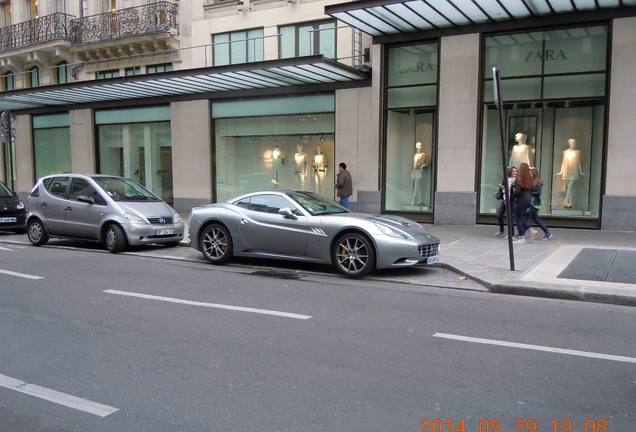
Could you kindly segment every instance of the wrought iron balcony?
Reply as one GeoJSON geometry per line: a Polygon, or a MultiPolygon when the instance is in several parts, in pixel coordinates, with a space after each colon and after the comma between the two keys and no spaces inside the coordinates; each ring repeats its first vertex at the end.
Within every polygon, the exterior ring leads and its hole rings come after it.
{"type": "Polygon", "coordinates": [[[55,40],[69,40],[72,17],[73,16],[61,13],[57,13],[32,20],[23,22],[6,27],[0,29],[0,52],[55,40]]]}
{"type": "Polygon", "coordinates": [[[178,31],[178,23],[177,19],[178,11],[177,5],[167,2],[158,2],[142,6],[129,8],[101,14],[89,16],[73,20],[71,35],[71,46],[77,46],[145,35],[178,31]]]}

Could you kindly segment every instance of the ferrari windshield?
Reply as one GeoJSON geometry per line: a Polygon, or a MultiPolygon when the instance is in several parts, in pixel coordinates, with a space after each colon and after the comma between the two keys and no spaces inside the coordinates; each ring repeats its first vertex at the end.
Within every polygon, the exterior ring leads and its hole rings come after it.
{"type": "Polygon", "coordinates": [[[107,195],[115,201],[161,201],[158,197],[131,179],[119,177],[93,177],[93,179],[104,191],[107,195]]]}
{"type": "Polygon", "coordinates": [[[287,195],[302,207],[309,213],[314,216],[320,215],[337,214],[347,213],[349,211],[332,200],[312,192],[289,192],[287,195]]]}

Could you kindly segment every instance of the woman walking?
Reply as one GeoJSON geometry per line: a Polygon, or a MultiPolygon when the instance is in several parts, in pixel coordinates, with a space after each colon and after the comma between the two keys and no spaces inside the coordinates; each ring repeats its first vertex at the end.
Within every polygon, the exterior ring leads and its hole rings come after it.
{"type": "MultiPolygon", "coordinates": [[[[506,183],[508,188],[508,196],[512,197],[512,193],[511,188],[518,171],[516,167],[513,166],[508,169],[507,174],[507,181],[505,180],[499,185],[499,189],[504,193],[503,198],[499,207],[497,214],[497,218],[499,225],[499,231],[495,235],[495,237],[505,237],[504,228],[504,217],[506,210],[506,195],[504,190],[504,183],[506,183]]],[[[515,201],[511,199],[511,210],[512,208],[512,204],[515,201]]],[[[514,226],[513,228],[513,236],[514,234],[514,226]]]]}
{"type": "MultiPolygon", "coordinates": [[[[543,230],[544,234],[543,240],[547,240],[553,236],[543,221],[539,218],[539,209],[541,205],[541,192],[543,184],[539,171],[535,168],[530,169],[532,180],[531,200],[529,208],[530,216],[537,226],[543,230]]],[[[525,226],[528,226],[527,222],[525,226]]]]}
{"type": "Polygon", "coordinates": [[[528,163],[521,163],[518,169],[518,173],[513,183],[512,190],[513,191],[512,195],[514,199],[513,214],[514,215],[517,228],[518,237],[514,240],[514,243],[526,243],[525,237],[526,227],[526,222],[524,215],[530,205],[531,197],[531,192],[533,185],[532,177],[528,163]]]}

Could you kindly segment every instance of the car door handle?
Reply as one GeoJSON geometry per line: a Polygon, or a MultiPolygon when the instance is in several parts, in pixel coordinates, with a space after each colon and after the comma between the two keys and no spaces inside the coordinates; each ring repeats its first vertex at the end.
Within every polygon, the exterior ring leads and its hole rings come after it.
{"type": "Polygon", "coordinates": [[[47,203],[44,202],[39,205],[42,207],[47,207],[47,203]]]}
{"type": "Polygon", "coordinates": [[[249,222],[245,219],[241,219],[241,222],[239,223],[244,224],[248,224],[249,222]]]}

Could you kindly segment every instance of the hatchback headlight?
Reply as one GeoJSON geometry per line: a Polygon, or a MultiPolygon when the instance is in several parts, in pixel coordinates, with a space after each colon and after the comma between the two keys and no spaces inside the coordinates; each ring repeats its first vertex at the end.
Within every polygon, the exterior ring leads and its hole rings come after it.
{"type": "Polygon", "coordinates": [[[181,217],[176,211],[173,217],[173,223],[179,223],[183,222],[182,218],[181,217]]]}
{"type": "Polygon", "coordinates": [[[130,213],[125,213],[125,215],[124,215],[129,222],[136,224],[146,224],[147,222],[145,220],[138,216],[134,214],[130,213]]]}
{"type": "Polygon", "coordinates": [[[382,233],[388,236],[396,238],[405,239],[411,239],[412,237],[404,232],[395,230],[388,226],[379,223],[375,223],[382,233]]]}
{"type": "Polygon", "coordinates": [[[25,206],[23,202],[22,201],[17,205],[17,209],[19,209],[20,210],[25,208],[25,206]]]}

